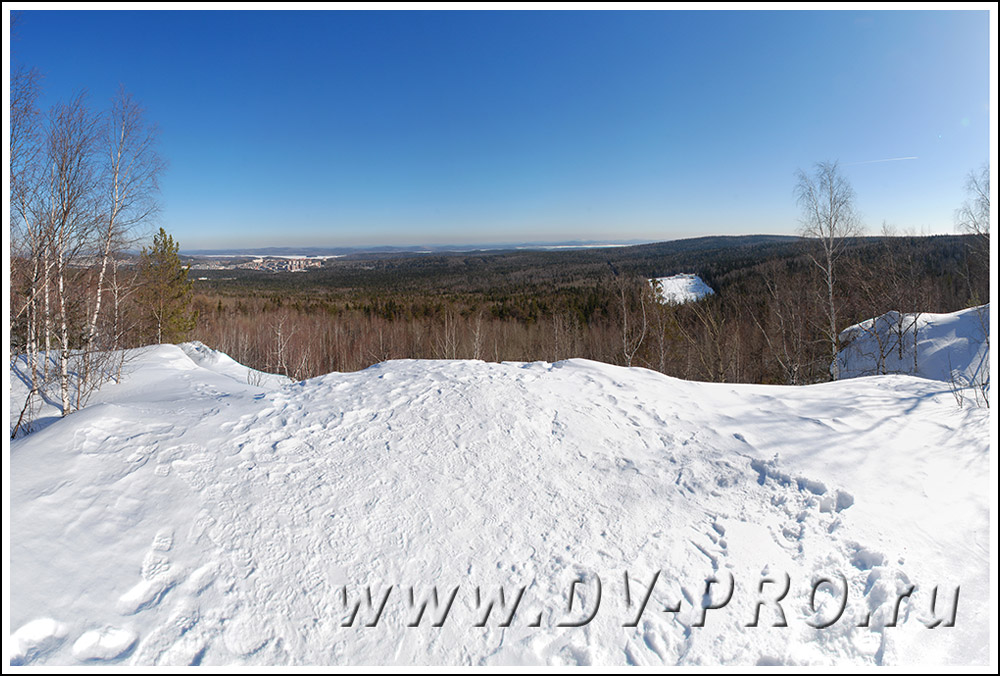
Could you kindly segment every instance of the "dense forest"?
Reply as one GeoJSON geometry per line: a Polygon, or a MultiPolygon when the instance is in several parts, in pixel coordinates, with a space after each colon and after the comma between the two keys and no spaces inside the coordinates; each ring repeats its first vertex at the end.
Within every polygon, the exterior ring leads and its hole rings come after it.
{"type": "MultiPolygon", "coordinates": [[[[650,368],[672,376],[709,381],[801,384],[829,379],[830,357],[823,326],[825,291],[814,240],[794,237],[743,236],[700,238],[618,248],[551,251],[535,250],[439,254],[358,255],[329,260],[321,269],[292,273],[270,273],[241,270],[199,271],[194,300],[199,320],[191,336],[250,366],[300,379],[334,371],[353,371],[387,359],[424,358],[526,361],[580,358],[650,368]],[[717,293],[695,303],[672,305],[658,303],[647,280],[684,272],[698,273],[717,293]]],[[[920,237],[857,237],[845,242],[837,262],[836,297],[840,329],[891,309],[907,313],[952,311],[989,301],[988,255],[981,254],[982,241],[971,235],[920,237]]]]}

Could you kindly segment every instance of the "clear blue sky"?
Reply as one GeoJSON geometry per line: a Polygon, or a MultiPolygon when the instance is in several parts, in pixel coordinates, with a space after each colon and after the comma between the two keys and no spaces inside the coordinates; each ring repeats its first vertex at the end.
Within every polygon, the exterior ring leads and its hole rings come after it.
{"type": "Polygon", "coordinates": [[[104,106],[121,82],[141,101],[162,130],[161,152],[170,165],[162,183],[162,223],[186,249],[234,246],[457,243],[590,239],[669,239],[707,234],[793,233],[797,227],[794,172],[821,160],[839,160],[854,187],[869,231],[878,232],[883,221],[919,232],[952,232],[953,212],[963,201],[964,176],[990,158],[989,12],[644,11],[640,12],[26,11],[14,44],[13,61],[35,66],[44,73],[45,106],[86,87],[95,106],[104,106]]]}

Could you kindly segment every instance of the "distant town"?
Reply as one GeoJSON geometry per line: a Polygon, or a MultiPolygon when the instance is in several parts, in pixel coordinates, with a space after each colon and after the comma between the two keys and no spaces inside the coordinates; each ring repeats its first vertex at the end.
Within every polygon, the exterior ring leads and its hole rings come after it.
{"type": "Polygon", "coordinates": [[[322,247],[305,247],[297,249],[289,247],[272,247],[260,249],[202,250],[193,250],[182,252],[182,257],[192,271],[203,270],[250,270],[272,272],[301,272],[321,267],[332,259],[361,255],[396,255],[439,254],[498,251],[616,248],[649,243],[645,240],[607,242],[583,241],[498,243],[471,245],[448,245],[383,246],[326,248],[322,247]]]}
{"type": "Polygon", "coordinates": [[[299,272],[321,267],[326,259],[341,257],[336,255],[332,256],[259,256],[251,257],[227,255],[223,256],[201,256],[193,257],[190,266],[190,270],[226,270],[241,269],[274,272],[299,272]]]}

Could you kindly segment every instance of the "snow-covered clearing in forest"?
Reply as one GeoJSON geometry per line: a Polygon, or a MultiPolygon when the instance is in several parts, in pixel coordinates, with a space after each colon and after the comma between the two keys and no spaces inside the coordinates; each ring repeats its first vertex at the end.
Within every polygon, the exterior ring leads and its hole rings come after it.
{"type": "Polygon", "coordinates": [[[681,304],[696,301],[706,296],[715,294],[713,290],[700,277],[694,274],[679,274],[671,276],[653,279],[649,280],[655,291],[659,302],[670,304],[681,304]]]}

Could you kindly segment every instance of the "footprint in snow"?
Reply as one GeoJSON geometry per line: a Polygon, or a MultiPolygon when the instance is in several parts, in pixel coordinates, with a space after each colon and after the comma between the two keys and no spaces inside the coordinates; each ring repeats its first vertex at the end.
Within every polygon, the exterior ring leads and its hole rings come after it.
{"type": "Polygon", "coordinates": [[[72,648],[72,654],[80,662],[114,660],[129,651],[135,644],[138,637],[136,633],[127,629],[112,627],[106,627],[102,629],[87,631],[77,639],[72,648]]]}
{"type": "Polygon", "coordinates": [[[168,527],[166,527],[159,530],[154,537],[152,545],[153,550],[166,552],[170,550],[173,544],[174,530],[168,527]]]}
{"type": "Polygon", "coordinates": [[[131,588],[120,597],[116,606],[119,613],[123,615],[133,615],[139,612],[157,605],[167,593],[175,586],[177,581],[168,573],[164,573],[151,580],[142,580],[131,588]]]}
{"type": "Polygon", "coordinates": [[[65,625],[51,618],[40,618],[31,621],[22,626],[10,636],[9,651],[11,666],[24,665],[53,650],[61,644],[67,635],[67,629],[65,625]]]}
{"type": "Polygon", "coordinates": [[[166,527],[160,529],[154,537],[150,548],[144,557],[141,569],[141,580],[119,597],[116,607],[121,615],[132,615],[148,608],[156,606],[160,601],[183,577],[182,572],[173,566],[169,558],[164,554],[172,548],[174,533],[172,528],[166,527]]]}
{"type": "Polygon", "coordinates": [[[167,620],[155,628],[141,643],[131,661],[136,664],[161,665],[188,665],[197,664],[207,647],[210,637],[208,633],[198,630],[202,616],[201,610],[197,603],[190,599],[182,599],[176,604],[167,620]]]}

